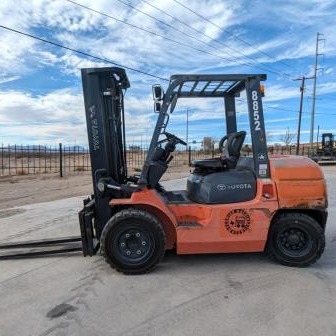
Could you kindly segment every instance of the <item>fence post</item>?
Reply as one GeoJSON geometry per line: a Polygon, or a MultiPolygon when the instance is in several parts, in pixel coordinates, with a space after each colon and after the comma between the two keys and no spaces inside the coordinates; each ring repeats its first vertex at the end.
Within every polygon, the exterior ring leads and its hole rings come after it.
{"type": "Polygon", "coordinates": [[[8,145],[8,165],[9,177],[11,174],[11,149],[9,143],[8,145]]]}
{"type": "Polygon", "coordinates": [[[62,166],[63,168],[62,159],[62,143],[59,143],[59,158],[60,168],[59,166],[60,170],[60,176],[62,179],[63,175],[63,170],[62,166]]]}
{"type": "Polygon", "coordinates": [[[1,146],[1,166],[2,174],[0,175],[4,175],[4,147],[2,143],[1,146]]]}
{"type": "Polygon", "coordinates": [[[15,143],[14,148],[14,157],[15,171],[15,175],[17,175],[17,147],[15,143]]]}
{"type": "Polygon", "coordinates": [[[189,168],[191,165],[191,146],[189,146],[188,149],[188,154],[189,168]]]}

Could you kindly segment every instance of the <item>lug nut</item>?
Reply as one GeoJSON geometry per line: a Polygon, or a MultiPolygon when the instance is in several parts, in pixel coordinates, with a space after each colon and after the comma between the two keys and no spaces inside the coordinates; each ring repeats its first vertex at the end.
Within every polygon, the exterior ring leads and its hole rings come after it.
{"type": "Polygon", "coordinates": [[[140,237],[140,233],[136,233],[136,237],[140,237]]]}
{"type": "Polygon", "coordinates": [[[140,255],[141,254],[141,250],[137,250],[137,254],[140,255]]]}
{"type": "Polygon", "coordinates": [[[125,247],[126,244],[123,242],[119,245],[122,247],[125,247]]]}
{"type": "Polygon", "coordinates": [[[129,251],[126,251],[126,254],[129,255],[131,254],[131,251],[127,250],[129,251]]]}
{"type": "Polygon", "coordinates": [[[146,245],[146,241],[142,241],[142,245],[145,246],[146,245]]]}
{"type": "Polygon", "coordinates": [[[128,238],[130,237],[130,234],[128,233],[126,233],[125,237],[128,238]]]}

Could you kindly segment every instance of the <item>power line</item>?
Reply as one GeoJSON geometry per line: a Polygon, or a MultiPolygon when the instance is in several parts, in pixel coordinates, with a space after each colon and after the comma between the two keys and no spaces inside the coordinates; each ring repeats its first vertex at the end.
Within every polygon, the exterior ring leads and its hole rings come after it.
{"type": "MultiPolygon", "coordinates": [[[[298,111],[296,110],[280,108],[269,106],[266,104],[264,104],[265,107],[269,109],[272,109],[282,111],[290,112],[294,113],[298,113],[298,111]]],[[[320,115],[326,115],[324,116],[331,115],[336,115],[336,113],[326,113],[328,112],[324,113],[320,112],[318,113],[314,113],[320,115]]],[[[301,113],[305,114],[309,114],[309,111],[304,111],[301,113]]]]}
{"type": "Polygon", "coordinates": [[[116,66],[124,68],[128,70],[146,75],[152,77],[165,81],[169,81],[168,79],[155,75],[127,66],[117,63],[108,59],[92,55],[88,53],[71,48],[58,43],[47,40],[34,35],[23,32],[6,26],[0,25],[0,28],[26,36],[40,41],[46,43],[71,51],[84,56],[111,64],[115,65],[116,66]]]}
{"type": "MultiPolygon", "coordinates": [[[[217,48],[208,44],[208,43],[201,40],[191,35],[186,33],[179,29],[151,15],[141,10],[122,0],[115,0],[121,3],[150,18],[170,28],[171,29],[176,31],[180,33],[205,45],[208,47],[210,46],[211,47],[222,52],[223,51],[219,48],[217,48]]],[[[68,1],[70,2],[78,5],[82,5],[70,0],[68,1]]],[[[234,61],[234,59],[229,60],[232,61],[234,61]]],[[[65,0],[67,1],[69,0],[65,0]]]]}
{"type": "MultiPolygon", "coordinates": [[[[143,31],[147,33],[161,38],[166,40],[183,46],[197,51],[203,53],[222,59],[226,61],[232,62],[232,60],[226,57],[215,54],[202,49],[197,48],[185,43],[169,38],[168,37],[149,30],[130,23],[112,16],[103,12],[96,10],[92,8],[76,2],[72,0],[64,0],[66,1],[81,7],[85,9],[96,13],[114,20],[118,22],[132,27],[133,28],[143,31]]],[[[262,68],[255,65],[244,62],[242,62],[236,61],[236,63],[241,65],[245,65],[252,68],[258,68],[264,71],[265,71],[276,74],[281,75],[279,72],[268,69],[262,68]]]]}
{"type": "MultiPolygon", "coordinates": [[[[165,81],[169,82],[169,79],[165,78],[143,71],[115,62],[105,58],[98,57],[88,53],[71,48],[58,43],[54,42],[38,37],[34,35],[23,32],[6,26],[0,25],[0,28],[22,35],[26,36],[51,45],[67,50],[71,51],[84,56],[101,61],[121,67],[134,72],[140,73],[144,75],[165,81]]],[[[264,104],[266,108],[282,111],[293,112],[297,113],[297,110],[286,109],[269,106],[264,104]]],[[[332,113],[315,113],[321,115],[336,115],[336,114],[332,113]]],[[[246,103],[246,100],[242,99],[236,99],[239,101],[246,103]]],[[[308,113],[307,111],[302,113],[308,113]]]]}
{"type": "MultiPolygon", "coordinates": [[[[276,110],[284,112],[298,113],[298,110],[296,110],[285,108],[269,106],[267,103],[263,102],[263,106],[268,109],[276,110]]],[[[336,113],[325,113],[319,112],[321,113],[316,113],[316,114],[328,116],[329,115],[336,115],[336,113]]],[[[237,98],[237,101],[239,101],[243,103],[247,103],[247,100],[239,98],[237,98]]],[[[301,113],[305,114],[309,114],[309,111],[304,111],[301,113]]]]}
{"type": "MultiPolygon", "coordinates": [[[[218,40],[213,38],[209,35],[198,29],[197,29],[190,25],[184,22],[163,10],[157,7],[149,2],[145,0],[139,0],[145,3],[151,7],[166,15],[174,20],[200,34],[221,45],[228,49],[229,49],[241,55],[246,58],[250,59],[253,62],[257,62],[254,58],[248,55],[246,55],[237,49],[233,48],[218,40]]],[[[122,3],[147,16],[168,26],[169,26],[185,35],[190,36],[190,35],[185,33],[185,32],[179,30],[167,23],[163,21],[158,19],[147,13],[127,3],[126,3],[122,0],[115,0],[122,3]]],[[[273,67],[269,65],[266,66],[269,68],[274,69],[274,71],[288,78],[292,77],[288,74],[282,71],[280,71],[273,67]]],[[[230,56],[234,56],[232,54],[228,53],[230,56]]],[[[216,47],[212,46],[210,47],[214,48],[216,47]]],[[[200,42],[204,43],[203,41],[200,42]]],[[[206,44],[209,46],[211,45],[206,44]]],[[[222,51],[221,49],[218,50],[222,51]]],[[[193,35],[192,38],[194,38],[193,35]]]]}
{"type": "Polygon", "coordinates": [[[289,64],[281,60],[278,60],[273,56],[263,51],[256,47],[252,44],[246,41],[235,34],[232,33],[226,29],[223,28],[218,25],[212,21],[203,16],[177,0],[173,0],[173,1],[194,14],[199,17],[208,22],[222,31],[223,31],[231,36],[237,40],[247,45],[248,45],[262,54],[272,59],[285,65],[286,66],[296,70],[296,68],[289,64]]]}
{"type": "MultiPolygon", "coordinates": [[[[272,109],[281,111],[286,112],[298,113],[298,111],[293,110],[289,109],[279,108],[268,106],[265,104],[263,105],[268,109],[272,109]]],[[[318,112],[320,113],[315,113],[315,114],[324,116],[335,115],[336,115],[336,113],[326,113],[318,112]]],[[[303,111],[302,114],[309,114],[309,111],[303,111]]]]}
{"type": "MultiPolygon", "coordinates": [[[[217,57],[230,62],[233,61],[228,58],[200,49],[191,46],[185,43],[169,38],[165,36],[149,30],[138,26],[117,18],[105,13],[84,5],[71,0],[64,0],[66,1],[81,7],[85,9],[96,13],[114,20],[118,22],[129,26],[136,29],[143,31],[147,33],[161,38],[166,40],[200,52],[208,54],[212,56],[217,57]]],[[[252,64],[251,67],[253,67],[252,64]]],[[[243,64],[245,63],[240,63],[243,64]]]]}
{"type": "MultiPolygon", "coordinates": [[[[166,22],[155,17],[128,3],[123,0],[115,0],[152,19],[178,32],[183,35],[187,36],[192,39],[197,41],[209,47],[213,48],[222,52],[222,49],[211,45],[177,28],[166,22]]],[[[194,28],[186,23],[182,23],[186,26],[214,41],[227,48],[243,56],[243,57],[251,59],[254,62],[256,62],[254,58],[244,54],[238,50],[228,46],[221,42],[212,38],[208,35],[199,30],[194,28]]],[[[161,12],[166,14],[170,17],[177,21],[182,22],[171,15],[162,10],[148,2],[144,0],[145,3],[161,12]]],[[[250,62],[244,62],[240,64],[249,65],[247,66],[256,67],[264,71],[269,71],[269,69],[259,67],[254,64],[250,62]]],[[[285,77],[291,78],[287,73],[280,72],[276,69],[272,67],[268,66],[269,68],[274,69],[274,72],[281,75],[283,73],[285,77]]],[[[229,61],[236,61],[234,57],[229,61]]],[[[228,53],[230,56],[234,56],[232,54],[228,53]]]]}

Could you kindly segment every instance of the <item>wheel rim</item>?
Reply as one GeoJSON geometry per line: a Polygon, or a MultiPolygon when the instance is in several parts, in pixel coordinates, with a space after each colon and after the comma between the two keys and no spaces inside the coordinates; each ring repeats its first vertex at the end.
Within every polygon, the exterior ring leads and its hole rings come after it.
{"type": "Polygon", "coordinates": [[[292,228],[287,228],[279,232],[276,243],[279,250],[284,254],[290,257],[303,257],[307,255],[312,248],[313,244],[313,241],[309,234],[304,230],[300,228],[294,227],[292,228]]]}
{"type": "Polygon", "coordinates": [[[140,264],[145,262],[152,256],[154,248],[154,240],[151,234],[147,231],[142,230],[136,227],[132,228],[128,228],[118,233],[114,238],[113,243],[114,247],[115,255],[118,259],[124,263],[136,265],[140,264]]]}

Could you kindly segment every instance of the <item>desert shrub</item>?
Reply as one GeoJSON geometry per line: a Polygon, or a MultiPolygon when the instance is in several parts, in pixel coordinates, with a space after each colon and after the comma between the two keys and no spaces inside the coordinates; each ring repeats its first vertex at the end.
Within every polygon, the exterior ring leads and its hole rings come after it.
{"type": "Polygon", "coordinates": [[[74,171],[81,172],[85,171],[85,167],[83,166],[76,166],[74,169],[74,171]]]}
{"type": "Polygon", "coordinates": [[[18,169],[17,171],[17,175],[22,176],[22,175],[26,175],[28,173],[23,169],[18,169]]]}

